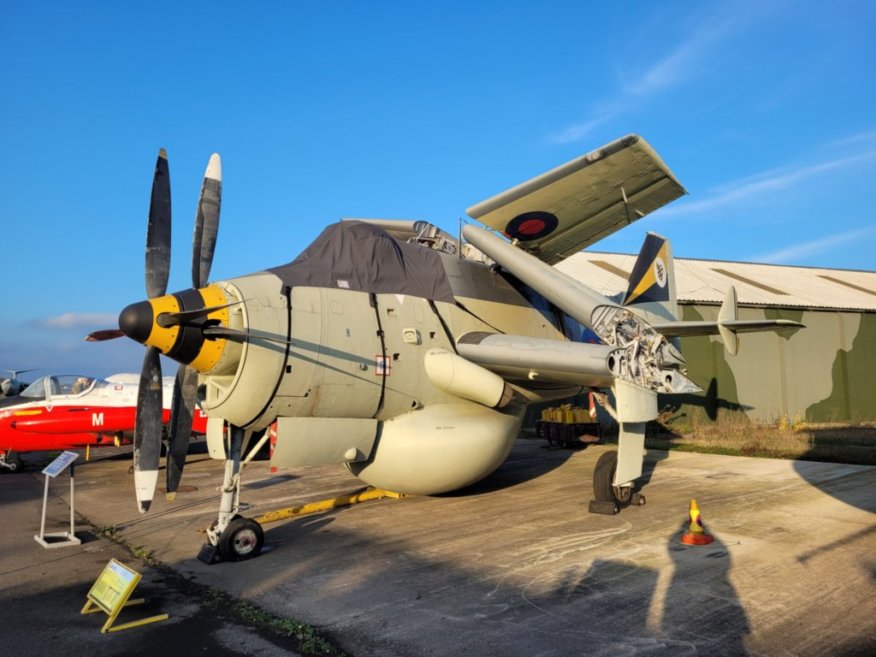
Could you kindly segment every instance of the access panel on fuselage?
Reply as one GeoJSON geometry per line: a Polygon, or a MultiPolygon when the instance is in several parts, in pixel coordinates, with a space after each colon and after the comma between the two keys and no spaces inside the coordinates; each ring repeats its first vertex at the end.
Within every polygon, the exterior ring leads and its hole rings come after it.
{"type": "Polygon", "coordinates": [[[272,405],[272,414],[284,417],[324,417],[373,418],[378,411],[384,379],[378,373],[383,357],[376,312],[367,293],[348,290],[298,286],[291,290],[291,344],[285,373],[272,405]]]}
{"type": "Polygon", "coordinates": [[[376,313],[368,293],[341,289],[321,288],[322,321],[318,354],[321,379],[314,393],[313,415],[319,417],[372,418],[377,414],[384,383],[385,356],[380,338],[376,313]]]}
{"type": "Polygon", "coordinates": [[[446,349],[453,349],[439,319],[428,300],[419,297],[397,294],[381,294],[376,296],[377,308],[386,354],[383,374],[385,381],[384,398],[380,415],[383,420],[443,399],[447,396],[436,389],[423,373],[424,357],[429,348],[439,346],[446,349]]]}

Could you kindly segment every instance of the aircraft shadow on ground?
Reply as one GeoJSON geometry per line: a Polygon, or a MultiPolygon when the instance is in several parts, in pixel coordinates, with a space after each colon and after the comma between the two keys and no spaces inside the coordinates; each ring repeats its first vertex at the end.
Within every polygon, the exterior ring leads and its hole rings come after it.
{"type": "MultiPolygon", "coordinates": [[[[843,444],[841,449],[834,448],[835,458],[828,461],[823,451],[815,447],[794,461],[794,468],[803,479],[823,492],[850,505],[876,513],[876,497],[860,495],[860,486],[853,481],[857,475],[851,470],[838,477],[834,461],[851,464],[873,464],[876,450],[876,428],[869,426],[847,426],[842,427],[807,428],[806,432],[812,436],[812,444],[817,445],[829,441],[843,444]],[[813,462],[832,463],[828,466],[816,466],[813,462]]],[[[748,411],[754,408],[724,399],[719,396],[717,380],[713,378],[704,394],[685,394],[659,397],[662,413],[674,420],[684,416],[684,406],[702,408],[710,420],[716,421],[720,411],[748,411]]],[[[665,422],[660,424],[655,422],[649,424],[649,435],[671,443],[682,436],[673,432],[665,422]]]]}
{"type": "MultiPolygon", "coordinates": [[[[392,539],[373,538],[348,529],[330,529],[331,517],[348,510],[334,510],[327,518],[295,521],[268,529],[267,540],[275,548],[252,561],[217,566],[236,569],[247,590],[262,591],[299,620],[340,629],[332,638],[353,654],[425,654],[435,652],[515,655],[552,654],[630,654],[639,650],[650,655],[721,654],[743,655],[750,624],[728,576],[731,556],[719,540],[706,548],[690,548],[679,543],[684,526],[667,538],[667,550],[675,565],[667,586],[657,570],[626,561],[599,558],[589,562],[586,549],[564,558],[552,549],[552,539],[541,545],[537,535],[520,555],[492,555],[483,571],[456,565],[442,553],[430,559],[392,539]],[[497,577],[493,560],[514,560],[514,570],[497,577]],[[306,617],[314,606],[323,618],[306,617]],[[429,637],[442,636],[438,644],[431,643],[429,637]],[[349,557],[339,563],[337,556],[343,554],[349,557]]],[[[580,536],[561,537],[566,545],[581,539],[586,546],[588,532],[583,528],[580,536]]],[[[612,538],[629,547],[622,533],[612,538]]],[[[208,581],[212,570],[199,579],[208,581]]]]}
{"type": "MultiPolygon", "coordinates": [[[[536,458],[528,458],[517,456],[513,453],[493,473],[481,480],[469,486],[462,489],[446,493],[436,497],[468,497],[498,491],[514,487],[542,476],[562,466],[576,451],[581,451],[584,447],[573,449],[550,449],[545,442],[536,458]]],[[[538,443],[544,442],[540,439],[518,438],[518,440],[532,440],[538,443]]]]}
{"type": "Polygon", "coordinates": [[[684,406],[702,408],[708,418],[712,421],[716,421],[721,410],[738,412],[753,411],[753,407],[734,402],[720,397],[718,389],[718,382],[716,378],[712,378],[704,393],[690,394],[658,395],[658,402],[664,413],[674,415],[678,414],[684,406]]]}

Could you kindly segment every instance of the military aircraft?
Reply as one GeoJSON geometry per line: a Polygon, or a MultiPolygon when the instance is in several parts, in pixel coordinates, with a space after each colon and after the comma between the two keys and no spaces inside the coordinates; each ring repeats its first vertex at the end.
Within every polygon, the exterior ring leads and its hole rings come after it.
{"type": "MultiPolygon", "coordinates": [[[[50,375],[39,378],[17,395],[0,399],[0,471],[15,472],[22,470],[23,463],[19,456],[23,453],[80,448],[90,446],[106,446],[130,444],[134,424],[139,376],[135,374],[116,374],[105,379],[78,375],[50,375]]],[[[163,422],[169,422],[174,379],[168,378],[163,383],[163,422]]],[[[194,415],[192,431],[202,434],[206,431],[206,416],[198,410],[194,415]]]]}
{"type": "MultiPolygon", "coordinates": [[[[196,213],[191,289],[166,295],[170,254],[170,187],[166,152],[160,150],[153,183],[146,244],[146,300],[129,305],[119,315],[119,329],[99,332],[89,339],[106,339],[123,334],[145,345],[135,436],[135,486],[140,511],[146,511],[152,502],[159,466],[161,353],[179,363],[174,400],[180,419],[170,421],[170,452],[184,453],[190,432],[184,427],[195,398],[208,415],[207,438],[211,455],[227,460],[218,517],[209,529],[202,560],[242,560],[259,554],[265,536],[257,521],[238,515],[242,455],[259,435],[250,453],[262,446],[269,428],[277,436],[271,464],[281,467],[341,463],[368,485],[405,493],[431,495],[466,487],[493,472],[509,455],[527,404],[564,398],[589,390],[611,391],[599,399],[620,425],[618,450],[605,453],[595,467],[592,511],[612,513],[643,498],[634,489],[642,471],[646,422],[657,418],[657,393],[686,393],[700,389],[686,377],[677,336],[716,334],[735,352],[738,332],[800,328],[791,321],[739,321],[732,289],[716,322],[678,322],[671,250],[665,238],[648,234],[623,299],[609,299],[550,266],[687,193],[646,140],[631,134],[468,208],[468,215],[483,225],[466,224],[457,238],[423,221],[344,220],[330,226],[291,263],[208,284],[219,219],[221,167],[218,155],[210,157],[196,213]]],[[[174,494],[183,463],[166,487],[174,494]]]]}
{"type": "Polygon", "coordinates": [[[2,379],[0,382],[0,398],[5,397],[9,397],[17,395],[30,384],[23,382],[18,379],[18,375],[28,372],[35,371],[31,369],[26,370],[2,370],[10,373],[10,377],[2,379]]]}

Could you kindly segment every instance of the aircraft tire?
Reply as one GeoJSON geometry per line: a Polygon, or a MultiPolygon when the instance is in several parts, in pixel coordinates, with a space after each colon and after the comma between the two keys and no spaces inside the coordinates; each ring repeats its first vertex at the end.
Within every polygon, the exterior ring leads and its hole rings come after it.
{"type": "Polygon", "coordinates": [[[223,560],[233,562],[251,559],[259,554],[264,544],[264,533],[262,528],[256,521],[249,518],[237,517],[225,529],[220,536],[218,547],[223,560]]]}
{"type": "Polygon", "coordinates": [[[5,462],[3,469],[9,473],[12,474],[19,472],[23,469],[23,462],[20,458],[14,457],[6,461],[5,462]]]}
{"type": "Polygon", "coordinates": [[[629,505],[633,498],[633,487],[616,487],[612,485],[617,465],[617,451],[612,450],[602,454],[598,460],[594,471],[593,480],[594,496],[597,501],[604,502],[615,502],[619,508],[623,508],[629,505]]]}

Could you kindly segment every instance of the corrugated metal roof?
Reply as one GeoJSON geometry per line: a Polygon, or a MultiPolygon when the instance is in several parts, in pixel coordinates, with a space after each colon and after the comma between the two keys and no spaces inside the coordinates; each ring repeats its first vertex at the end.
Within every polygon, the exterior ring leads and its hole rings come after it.
{"type": "MultiPolygon", "coordinates": [[[[757,306],[815,308],[839,310],[876,311],[876,272],[802,267],[708,260],[674,258],[678,301],[684,303],[721,304],[730,285],[735,286],[739,304],[757,306]]],[[[623,274],[631,271],[637,257],[633,255],[592,252],[578,252],[555,267],[605,295],[611,295],[626,291],[627,281],[623,274]]]]}

